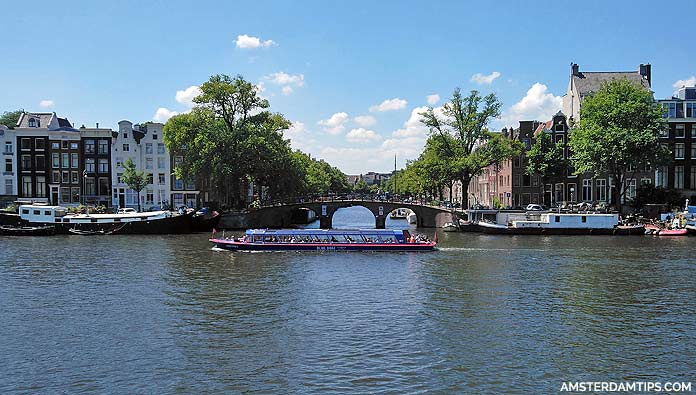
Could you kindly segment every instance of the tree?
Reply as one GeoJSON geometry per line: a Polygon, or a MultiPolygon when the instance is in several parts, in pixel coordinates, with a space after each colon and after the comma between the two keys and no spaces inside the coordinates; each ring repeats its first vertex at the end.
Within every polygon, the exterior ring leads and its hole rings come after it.
{"type": "Polygon", "coordinates": [[[651,92],[640,85],[624,78],[605,83],[594,95],[584,98],[578,127],[572,131],[569,137],[569,143],[573,153],[573,164],[578,175],[587,172],[598,174],[605,173],[613,178],[616,187],[612,189],[613,200],[620,211],[627,188],[629,179],[635,178],[635,174],[641,169],[650,168],[667,163],[669,151],[659,143],[659,133],[666,128],[666,121],[663,117],[664,111],[660,104],[654,102],[651,92]]]}
{"type": "Polygon", "coordinates": [[[122,179],[125,184],[131,189],[137,193],[138,207],[138,211],[141,211],[140,198],[140,192],[146,187],[148,183],[148,179],[146,173],[142,171],[137,171],[136,167],[132,159],[128,158],[123,164],[124,168],[122,179]]]}
{"type": "Polygon", "coordinates": [[[0,117],[0,125],[4,125],[11,129],[15,127],[22,113],[24,113],[24,110],[20,109],[13,111],[7,111],[3,113],[0,117]]]}
{"type": "Polygon", "coordinates": [[[535,140],[529,151],[526,153],[527,161],[526,173],[529,175],[539,174],[542,179],[542,185],[548,180],[560,177],[568,169],[569,163],[564,154],[564,143],[554,143],[550,134],[542,132],[535,140]]]}
{"type": "Polygon", "coordinates": [[[364,194],[369,192],[369,187],[367,183],[361,178],[356,183],[353,188],[353,192],[360,193],[364,194]]]}
{"type": "Polygon", "coordinates": [[[268,112],[269,102],[258,95],[257,87],[239,76],[232,78],[226,75],[215,75],[200,86],[201,94],[194,99],[196,105],[191,112],[171,117],[164,128],[164,140],[169,150],[183,159],[174,171],[178,178],[189,179],[204,174],[207,182],[216,188],[210,191],[225,206],[244,207],[247,187],[254,184],[266,187],[270,197],[280,197],[297,193],[301,187],[302,173],[296,166],[297,158],[293,158],[289,140],[283,139],[283,130],[290,128],[290,122],[281,115],[268,112]]]}
{"type": "MultiPolygon", "coordinates": [[[[466,97],[462,97],[459,87],[454,92],[452,97],[443,107],[440,116],[432,107],[423,113],[421,121],[429,128],[431,136],[438,135],[442,137],[442,147],[438,148],[438,154],[444,160],[450,162],[457,179],[461,182],[463,193],[467,191],[470,180],[488,166],[499,163],[521,153],[523,147],[520,142],[503,136],[499,133],[492,133],[486,128],[491,119],[499,116],[501,105],[496,96],[492,93],[484,97],[480,96],[478,91],[474,90],[466,97]]],[[[463,196],[463,207],[467,207],[468,200],[463,196]]]]}

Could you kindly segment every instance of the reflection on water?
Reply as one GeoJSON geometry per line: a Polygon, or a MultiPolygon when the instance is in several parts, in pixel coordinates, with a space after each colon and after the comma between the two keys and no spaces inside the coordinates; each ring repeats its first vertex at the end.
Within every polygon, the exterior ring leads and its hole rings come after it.
{"type": "MultiPolygon", "coordinates": [[[[597,380],[689,380],[696,369],[696,273],[692,256],[694,238],[666,239],[639,237],[514,237],[440,233],[441,250],[431,253],[235,253],[211,251],[206,235],[154,237],[119,236],[103,237],[0,238],[0,296],[1,300],[0,393],[159,392],[203,393],[236,392],[286,393],[411,393],[415,392],[528,394],[557,392],[562,381],[597,380]]],[[[359,218],[357,227],[374,227],[374,223],[359,218]]]]}

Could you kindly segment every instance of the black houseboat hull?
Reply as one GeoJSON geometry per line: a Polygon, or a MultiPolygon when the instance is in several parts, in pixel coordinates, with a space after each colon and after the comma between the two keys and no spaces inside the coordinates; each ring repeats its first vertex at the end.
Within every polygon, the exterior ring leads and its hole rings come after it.
{"type": "Polygon", "coordinates": [[[63,222],[54,224],[46,223],[22,222],[22,226],[31,226],[35,227],[48,226],[54,226],[57,234],[77,234],[69,231],[72,229],[79,233],[90,234],[96,234],[100,233],[117,235],[138,234],[144,235],[148,234],[153,235],[160,234],[184,234],[193,233],[194,225],[193,213],[179,215],[174,215],[170,217],[156,219],[125,222],[71,222],[67,223],[63,222]]]}

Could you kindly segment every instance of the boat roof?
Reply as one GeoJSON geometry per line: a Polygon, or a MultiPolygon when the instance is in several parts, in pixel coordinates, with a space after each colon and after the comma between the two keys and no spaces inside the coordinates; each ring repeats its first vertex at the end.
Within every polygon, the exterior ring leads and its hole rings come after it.
{"type": "Polygon", "coordinates": [[[403,235],[404,230],[388,229],[365,229],[347,230],[325,229],[250,229],[246,231],[246,235],[320,235],[324,234],[329,235],[403,235]]]}

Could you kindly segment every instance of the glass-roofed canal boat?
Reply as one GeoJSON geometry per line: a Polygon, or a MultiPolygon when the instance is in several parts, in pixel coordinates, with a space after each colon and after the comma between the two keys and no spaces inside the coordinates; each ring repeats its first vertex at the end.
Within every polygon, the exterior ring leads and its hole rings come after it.
{"type": "Polygon", "coordinates": [[[408,230],[340,230],[305,229],[252,229],[246,231],[245,236],[238,238],[231,238],[219,237],[215,233],[210,240],[216,248],[237,251],[277,251],[294,250],[317,251],[433,251],[438,241],[431,241],[419,236],[412,235],[408,230]]]}

